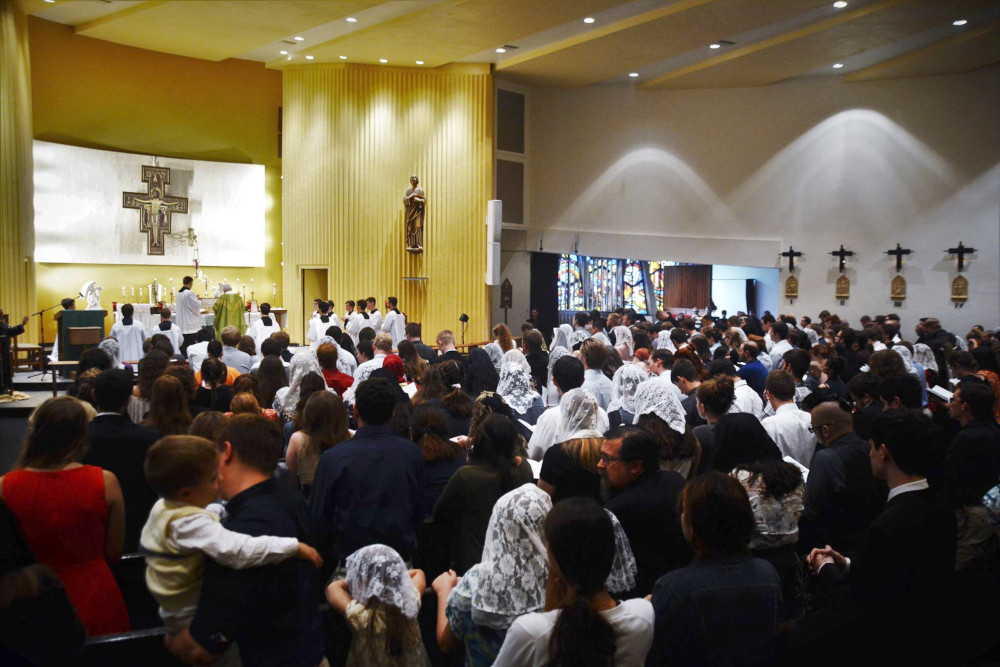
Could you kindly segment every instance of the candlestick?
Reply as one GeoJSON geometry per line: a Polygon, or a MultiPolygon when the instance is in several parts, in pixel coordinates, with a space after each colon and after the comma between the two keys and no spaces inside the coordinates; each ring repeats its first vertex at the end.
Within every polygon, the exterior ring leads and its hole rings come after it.
{"type": "Polygon", "coordinates": [[[276,282],[272,284],[272,299],[276,301],[277,292],[276,283],[276,282]]]}
{"type": "Polygon", "coordinates": [[[126,287],[124,286],[122,286],[122,295],[123,301],[126,297],[126,287]]]}
{"type": "Polygon", "coordinates": [[[135,285],[131,286],[131,295],[133,301],[135,297],[135,285]]]}

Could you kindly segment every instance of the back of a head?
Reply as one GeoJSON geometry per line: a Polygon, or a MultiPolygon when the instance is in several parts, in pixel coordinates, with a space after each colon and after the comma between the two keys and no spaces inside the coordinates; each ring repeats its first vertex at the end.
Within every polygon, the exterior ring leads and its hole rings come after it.
{"type": "Polygon", "coordinates": [[[234,415],[241,414],[260,414],[260,406],[254,394],[249,392],[242,392],[234,395],[231,401],[230,410],[234,415]]]}
{"type": "Polygon", "coordinates": [[[238,414],[229,418],[215,433],[215,441],[221,450],[226,443],[230,443],[239,462],[263,474],[272,475],[282,454],[283,438],[280,427],[273,421],[258,414],[238,414]]]}
{"type": "Polygon", "coordinates": [[[746,491],[736,479],[715,470],[701,475],[688,482],[683,491],[683,503],[684,519],[690,528],[692,544],[707,553],[724,554],[745,554],[754,529],[754,517],[746,491]]]}
{"type": "Polygon", "coordinates": [[[584,381],[584,368],[582,362],[578,359],[569,355],[560,358],[553,364],[552,371],[552,379],[563,393],[582,386],[584,381]]]}
{"type": "Polygon", "coordinates": [[[218,468],[219,450],[211,440],[193,435],[175,435],[161,438],[148,450],[144,464],[144,476],[149,487],[158,495],[175,501],[177,495],[183,488],[197,486],[212,475],[218,468]]]}
{"type": "Polygon", "coordinates": [[[363,327],[358,334],[359,342],[366,341],[373,344],[377,334],[372,327],[363,327]]]}
{"type": "Polygon", "coordinates": [[[542,350],[543,338],[541,332],[535,329],[530,329],[532,330],[525,331],[522,337],[523,346],[526,353],[536,353],[542,350]]]}
{"type": "Polygon", "coordinates": [[[725,375],[719,375],[704,382],[697,388],[697,399],[703,404],[708,412],[717,417],[727,414],[734,400],[734,384],[732,379],[725,375]]]}
{"type": "MultiPolygon", "coordinates": [[[[29,422],[29,429],[22,454],[16,467],[50,468],[77,460],[82,456],[86,442],[87,416],[82,403],[74,398],[66,396],[48,398],[33,412],[29,422]]],[[[102,373],[112,373],[115,371],[105,371],[102,373]]]]}
{"type": "Polygon", "coordinates": [[[931,419],[912,410],[887,410],[879,414],[873,422],[871,438],[877,446],[885,445],[896,464],[903,473],[911,475],[925,475],[931,449],[931,419]]]}
{"type": "Polygon", "coordinates": [[[801,349],[795,349],[785,352],[782,358],[785,368],[789,369],[792,374],[796,379],[800,379],[808,372],[811,361],[811,359],[808,351],[801,349]]]}
{"type": "Polygon", "coordinates": [[[422,404],[414,409],[411,420],[411,438],[420,448],[425,462],[430,462],[438,460],[453,460],[461,454],[461,448],[448,439],[448,421],[443,411],[436,407],[422,404]]]}
{"type": "Polygon", "coordinates": [[[763,486],[766,490],[767,496],[779,500],[804,484],[801,470],[797,466],[782,459],[765,459],[739,465],[736,470],[745,470],[751,474],[751,482],[759,477],[763,482],[763,486]]]}
{"type": "Polygon", "coordinates": [[[221,342],[217,340],[211,340],[208,344],[207,349],[207,353],[209,358],[220,359],[223,351],[223,346],[221,342]]]}
{"type": "Polygon", "coordinates": [[[657,349],[652,353],[651,358],[652,361],[659,361],[663,368],[672,370],[675,363],[674,353],[667,349],[657,349]]]}
{"type": "Polygon", "coordinates": [[[270,339],[277,341],[283,350],[287,349],[290,344],[290,337],[288,333],[284,331],[279,331],[271,334],[270,339]]]}
{"type": "Polygon", "coordinates": [[[606,361],[608,354],[608,349],[606,345],[599,340],[591,338],[586,340],[581,344],[580,349],[581,356],[589,369],[601,369],[606,361]]]}
{"type": "Polygon", "coordinates": [[[674,381],[678,379],[683,379],[689,382],[700,382],[701,378],[694,365],[690,360],[683,358],[677,358],[673,363],[671,370],[674,381]]]}
{"type": "Polygon", "coordinates": [[[269,338],[261,342],[260,349],[261,354],[265,359],[269,356],[278,357],[281,352],[281,345],[276,340],[269,338]]]}
{"type": "Polygon", "coordinates": [[[157,333],[150,337],[150,343],[152,348],[164,353],[169,358],[173,356],[173,345],[170,339],[166,335],[157,333]]]}
{"type": "Polygon", "coordinates": [[[134,306],[129,303],[125,303],[121,308],[122,318],[132,318],[134,311],[134,306]]]}
{"type": "Polygon", "coordinates": [[[251,336],[243,335],[239,340],[236,346],[238,350],[247,354],[252,357],[256,356],[257,352],[255,340],[251,336]]]}
{"type": "Polygon", "coordinates": [[[229,347],[234,347],[239,343],[241,336],[239,330],[234,326],[226,326],[221,332],[220,336],[223,344],[229,347]]]}
{"type": "Polygon", "coordinates": [[[110,369],[113,365],[113,361],[106,351],[99,348],[91,348],[82,353],[78,366],[78,376],[91,368],[95,368],[101,371],[110,369]]]}
{"type": "Polygon", "coordinates": [[[784,402],[788,402],[793,400],[795,395],[795,382],[793,377],[787,373],[779,371],[773,371],[768,374],[765,383],[765,390],[773,397],[777,400],[784,402]]]}
{"type": "MultiPolygon", "coordinates": [[[[556,568],[550,572],[550,583],[557,575],[566,590],[562,591],[550,584],[550,594],[564,593],[558,603],[561,609],[554,628],[551,646],[553,664],[566,665],[607,665],[615,654],[615,631],[606,619],[590,605],[589,597],[602,591],[613,564],[616,550],[613,524],[606,511],[593,499],[582,497],[571,497],[556,503],[545,518],[544,531],[550,557],[556,568]]],[[[547,598],[548,607],[557,601],[547,598]]]]}
{"type": "Polygon", "coordinates": [[[331,370],[335,369],[339,357],[337,347],[333,344],[328,342],[320,345],[316,350],[316,354],[319,365],[324,370],[331,370]]]}
{"type": "Polygon", "coordinates": [[[188,435],[196,436],[208,439],[214,442],[214,436],[216,432],[227,420],[224,414],[217,411],[210,410],[202,412],[195,417],[188,430],[188,435]]]}
{"type": "Polygon", "coordinates": [[[405,326],[404,331],[406,336],[412,338],[417,339],[421,339],[421,324],[417,322],[410,322],[405,326]]]}
{"type": "Polygon", "coordinates": [[[443,330],[438,333],[436,338],[436,342],[438,346],[446,346],[454,345],[455,341],[454,335],[451,330],[443,330]]]}
{"type": "Polygon", "coordinates": [[[359,417],[367,425],[384,425],[390,420],[397,401],[398,387],[394,387],[387,380],[379,378],[370,378],[360,384],[356,391],[355,398],[355,404],[359,417]]]}
{"type": "Polygon", "coordinates": [[[203,328],[198,331],[195,336],[197,342],[208,342],[213,340],[212,333],[208,330],[203,328]]]}
{"type": "Polygon", "coordinates": [[[709,377],[712,378],[719,376],[725,376],[732,377],[737,376],[737,372],[733,363],[727,359],[714,359],[709,367],[709,377]]]}
{"type": "Polygon", "coordinates": [[[891,376],[905,374],[907,371],[902,358],[896,351],[890,350],[880,350],[872,354],[869,359],[869,372],[878,379],[883,380],[891,376]]]}
{"type": "Polygon", "coordinates": [[[374,349],[370,341],[360,340],[357,346],[357,350],[358,354],[362,355],[366,358],[370,360],[374,357],[374,349]]]}
{"type": "Polygon", "coordinates": [[[787,338],[789,330],[787,325],[782,322],[776,322],[771,325],[771,330],[777,336],[778,340],[783,340],[787,338]]]}
{"type": "Polygon", "coordinates": [[[132,373],[124,369],[112,369],[101,372],[94,383],[94,392],[99,410],[103,412],[120,412],[127,404],[132,393],[133,383],[132,373]]]}
{"type": "Polygon", "coordinates": [[[896,374],[883,379],[879,387],[879,396],[889,404],[898,397],[902,408],[914,410],[919,410],[922,406],[923,389],[918,379],[911,374],[896,374]]]}
{"type": "Polygon", "coordinates": [[[992,421],[994,416],[995,393],[988,383],[974,378],[969,378],[961,380],[957,388],[961,390],[961,400],[967,404],[974,419],[977,420],[992,421]]]}
{"type": "Polygon", "coordinates": [[[210,386],[224,383],[227,375],[227,368],[224,363],[216,359],[208,358],[202,363],[201,372],[203,381],[210,386]]]}
{"type": "Polygon", "coordinates": [[[511,488],[509,466],[514,456],[516,446],[519,438],[516,428],[509,418],[499,414],[489,414],[476,428],[476,443],[469,456],[470,462],[491,467],[499,473],[501,482],[501,491],[505,492],[511,488]]]}
{"type": "Polygon", "coordinates": [[[372,344],[374,349],[388,354],[392,351],[392,337],[387,333],[378,333],[374,339],[372,344]]]}

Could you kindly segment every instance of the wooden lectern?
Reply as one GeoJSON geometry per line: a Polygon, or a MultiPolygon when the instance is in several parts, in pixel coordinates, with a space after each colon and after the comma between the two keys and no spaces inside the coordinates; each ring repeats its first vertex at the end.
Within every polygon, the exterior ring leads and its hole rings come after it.
{"type": "Polygon", "coordinates": [[[59,345],[59,359],[64,361],[79,360],[85,350],[97,345],[104,339],[104,319],[107,311],[101,310],[64,310],[53,314],[58,325],[59,345]]]}

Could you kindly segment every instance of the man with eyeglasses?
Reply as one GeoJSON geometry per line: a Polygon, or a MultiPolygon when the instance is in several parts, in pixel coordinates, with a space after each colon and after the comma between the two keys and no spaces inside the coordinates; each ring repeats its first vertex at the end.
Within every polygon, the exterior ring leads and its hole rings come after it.
{"type": "Polygon", "coordinates": [[[854,553],[863,543],[865,531],[884,503],[887,492],[886,485],[873,477],[869,456],[869,444],[855,434],[852,414],[835,401],[819,403],[810,413],[811,430],[817,441],[817,447],[809,467],[803,511],[799,524],[800,536],[798,547],[802,553],[831,544],[838,544],[844,551],[854,553]]]}
{"type": "Polygon", "coordinates": [[[677,472],[659,470],[659,444],[649,433],[637,427],[621,427],[608,432],[601,447],[601,456],[598,466],[605,505],[619,520],[628,537],[637,564],[636,587],[629,596],[643,596],[651,592],[656,580],[668,571],[686,565],[692,555],[681,528],[677,508],[677,501],[686,481],[677,472]]]}

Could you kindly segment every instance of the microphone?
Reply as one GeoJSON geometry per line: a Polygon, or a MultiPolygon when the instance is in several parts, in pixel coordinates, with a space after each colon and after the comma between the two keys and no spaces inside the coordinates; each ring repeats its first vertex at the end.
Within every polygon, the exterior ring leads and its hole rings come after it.
{"type": "Polygon", "coordinates": [[[78,296],[76,297],[73,298],[75,299],[84,298],[84,295],[81,293],[83,292],[78,292],[78,296]]]}

